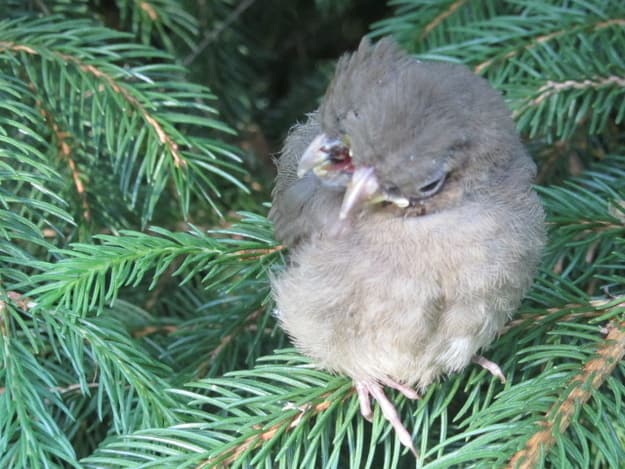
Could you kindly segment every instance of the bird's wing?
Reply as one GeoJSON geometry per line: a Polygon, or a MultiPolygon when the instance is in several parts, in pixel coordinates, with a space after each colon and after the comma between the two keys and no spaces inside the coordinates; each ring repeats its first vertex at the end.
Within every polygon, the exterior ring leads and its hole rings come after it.
{"type": "Polygon", "coordinates": [[[322,186],[321,181],[311,172],[298,179],[297,172],[298,164],[305,150],[315,137],[322,132],[315,114],[311,114],[306,122],[293,128],[286,140],[280,158],[277,162],[277,174],[275,187],[272,193],[272,207],[269,213],[269,219],[273,222],[276,239],[289,247],[293,247],[300,241],[308,238],[314,233],[322,230],[325,225],[337,220],[342,194],[335,190],[322,186]]]}

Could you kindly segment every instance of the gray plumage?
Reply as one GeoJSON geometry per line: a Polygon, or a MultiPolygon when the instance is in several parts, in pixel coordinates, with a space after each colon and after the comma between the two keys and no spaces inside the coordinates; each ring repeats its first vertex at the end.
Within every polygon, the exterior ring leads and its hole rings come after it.
{"type": "MultiPolygon", "coordinates": [[[[531,187],[536,167],[518,139],[513,122],[500,94],[462,65],[418,62],[399,49],[391,40],[385,39],[372,46],[365,40],[354,54],[342,57],[320,108],[289,134],[280,159],[270,218],[274,221],[276,238],[290,247],[290,264],[272,283],[281,324],[299,348],[320,366],[352,377],[356,383],[380,383],[405,391],[408,386],[422,389],[441,376],[461,370],[493,340],[516,309],[530,285],[544,245],[543,208],[531,187]],[[349,147],[351,167],[341,172],[331,165],[329,171],[308,171],[298,178],[303,156],[321,133],[325,142],[341,140],[349,147]],[[351,175],[354,168],[370,168],[375,183],[363,201],[355,204],[346,220],[339,220],[346,189],[355,183],[340,184],[326,175],[351,175]]],[[[328,146],[311,150],[323,157],[328,146]]],[[[364,415],[368,403],[361,400],[364,415]]]]}

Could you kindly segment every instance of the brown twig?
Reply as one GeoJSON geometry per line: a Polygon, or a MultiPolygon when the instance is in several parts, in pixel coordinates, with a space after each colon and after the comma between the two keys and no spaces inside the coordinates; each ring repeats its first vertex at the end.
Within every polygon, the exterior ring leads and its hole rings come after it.
{"type": "Polygon", "coordinates": [[[167,334],[171,334],[177,331],[179,327],[172,325],[158,325],[156,326],[147,326],[137,330],[132,331],[131,335],[135,338],[140,338],[156,333],[161,333],[163,332],[167,334]]]}
{"type": "MultiPolygon", "coordinates": [[[[93,65],[84,63],[76,57],[56,52],[52,53],[66,63],[71,63],[75,65],[81,70],[101,80],[112,90],[119,95],[132,107],[139,113],[156,134],[163,145],[166,146],[172,157],[175,166],[179,168],[186,166],[186,162],[183,158],[176,143],[173,138],[169,136],[157,119],[151,115],[142,103],[112,77],[93,65]]],[[[40,55],[36,50],[29,46],[6,41],[0,41],[0,50],[7,49],[16,52],[23,52],[33,55],[40,55]]]]}
{"type": "MultiPolygon", "coordinates": [[[[5,293],[9,300],[13,303],[19,308],[23,311],[26,311],[32,307],[31,300],[14,291],[9,291],[5,293]]],[[[6,337],[9,333],[7,326],[8,319],[5,313],[8,304],[4,301],[0,300],[0,335],[6,337]]]]}
{"type": "Polygon", "coordinates": [[[8,335],[6,316],[5,312],[6,308],[6,302],[0,300],[0,336],[5,337],[9,336],[8,335]]]}
{"type": "MultiPolygon", "coordinates": [[[[563,308],[548,308],[546,314],[535,315],[529,314],[525,314],[511,321],[501,330],[500,334],[502,335],[528,321],[534,323],[545,319],[551,315],[563,309],[568,309],[568,307],[563,308]]],[[[557,321],[569,321],[584,318],[591,318],[599,316],[604,313],[602,311],[584,311],[582,312],[572,313],[561,316],[557,321]]]]}
{"type": "Polygon", "coordinates": [[[48,16],[51,15],[51,11],[50,10],[44,2],[43,0],[35,0],[35,2],[34,2],[44,15],[48,16]]]}
{"type": "Polygon", "coordinates": [[[579,30],[599,30],[614,25],[625,26],[625,19],[617,18],[599,22],[589,26],[585,25],[578,27],[570,28],[554,31],[550,33],[538,36],[531,42],[497,57],[482,62],[474,67],[474,71],[479,74],[491,66],[495,63],[506,60],[518,55],[520,53],[534,48],[554,38],[567,34],[575,33],[579,30]]]}
{"type": "Polygon", "coordinates": [[[625,297],[615,297],[617,298],[589,300],[588,305],[576,304],[569,304],[559,307],[547,308],[545,313],[539,315],[531,314],[525,314],[509,322],[502,330],[500,334],[503,334],[516,327],[528,321],[537,322],[545,319],[561,311],[566,310],[585,307],[589,305],[596,309],[589,311],[573,312],[562,316],[558,318],[558,322],[563,322],[583,318],[592,318],[600,316],[605,313],[604,307],[617,301],[616,305],[611,306],[611,308],[620,307],[625,307],[625,297]]]}
{"type": "Polygon", "coordinates": [[[87,197],[87,193],[75,160],[72,157],[72,148],[68,142],[69,133],[62,130],[49,111],[44,106],[41,100],[37,99],[36,105],[40,113],[49,124],[56,138],[58,152],[67,162],[71,174],[75,189],[81,200],[83,211],[83,216],[88,223],[92,218],[91,209],[87,197]]]}
{"type": "Polygon", "coordinates": [[[13,291],[9,291],[7,294],[8,298],[23,311],[27,311],[34,306],[31,299],[17,292],[13,291]]]}
{"type": "Polygon", "coordinates": [[[200,55],[202,51],[218,38],[221,33],[240,17],[240,15],[252,5],[256,0],[242,0],[239,4],[228,16],[225,20],[221,22],[213,29],[205,34],[203,39],[183,61],[184,66],[188,66],[200,55]]]}
{"type": "Polygon", "coordinates": [[[161,143],[167,147],[174,161],[175,167],[185,167],[186,163],[179,150],[177,143],[166,132],[161,125],[133,95],[127,90],[117,83],[114,78],[92,65],[82,63],[75,57],[64,54],[58,54],[65,60],[76,64],[82,70],[93,75],[97,78],[101,78],[113,91],[121,95],[123,99],[138,111],[142,115],[144,119],[157,135],[161,143]]]}
{"type": "Polygon", "coordinates": [[[614,84],[620,87],[625,87],[625,78],[613,75],[614,76],[602,77],[596,77],[592,80],[588,79],[580,81],[572,80],[567,80],[560,82],[549,80],[542,86],[538,90],[539,96],[530,101],[531,106],[539,104],[552,95],[567,89],[576,89],[597,88],[614,84]]]}
{"type": "Polygon", "coordinates": [[[529,439],[524,448],[513,455],[508,464],[507,469],[530,469],[538,466],[541,459],[555,443],[557,436],[566,432],[572,421],[577,409],[589,400],[593,391],[599,388],[611,374],[625,354],[625,320],[617,324],[609,327],[607,335],[600,345],[594,357],[587,361],[580,373],[571,380],[572,389],[561,402],[553,405],[539,425],[540,429],[529,439]]]}
{"type": "Polygon", "coordinates": [[[244,257],[246,261],[256,260],[273,253],[281,251],[287,248],[283,245],[280,244],[271,248],[251,249],[247,249],[234,252],[232,255],[242,258],[244,257]]]}
{"type": "Polygon", "coordinates": [[[140,1],[142,2],[139,2],[139,8],[147,14],[151,21],[155,22],[159,20],[159,16],[157,12],[153,6],[148,2],[144,1],[140,1]]]}
{"type": "Polygon", "coordinates": [[[614,85],[625,88],[625,78],[613,75],[606,77],[597,77],[580,81],[572,80],[567,80],[560,82],[549,80],[542,86],[537,91],[538,96],[530,100],[520,108],[513,112],[513,118],[517,118],[521,113],[528,108],[537,106],[551,96],[565,90],[574,89],[580,89],[597,88],[614,85]]]}
{"type": "MultiPolygon", "coordinates": [[[[245,439],[242,443],[235,447],[228,450],[226,458],[220,462],[220,467],[227,467],[239,458],[244,453],[261,445],[265,442],[269,441],[281,430],[286,428],[289,429],[297,427],[306,415],[316,415],[328,409],[332,403],[328,399],[317,404],[313,405],[309,403],[299,407],[295,407],[292,405],[285,406],[284,410],[291,410],[297,408],[300,412],[291,417],[289,420],[275,424],[264,430],[260,429],[258,433],[245,439]]],[[[216,458],[213,458],[202,462],[196,466],[196,469],[201,469],[213,464],[216,458]]]]}
{"type": "Polygon", "coordinates": [[[434,29],[448,17],[451,15],[461,7],[468,1],[466,0],[457,0],[449,6],[446,10],[442,12],[438,15],[429,23],[424,27],[420,34],[419,39],[421,41],[434,29]]]}
{"type": "Polygon", "coordinates": [[[263,314],[264,310],[260,308],[250,313],[243,321],[243,322],[233,329],[231,333],[223,336],[216,347],[209,354],[208,359],[199,364],[197,368],[196,376],[200,377],[204,375],[208,367],[238,335],[240,333],[249,330],[250,326],[250,323],[258,319],[263,314]]]}
{"type": "Polygon", "coordinates": [[[149,296],[144,305],[144,309],[149,312],[155,307],[158,300],[161,294],[166,287],[172,279],[174,273],[179,267],[182,262],[181,258],[176,258],[170,265],[159,279],[156,286],[149,296]]]}

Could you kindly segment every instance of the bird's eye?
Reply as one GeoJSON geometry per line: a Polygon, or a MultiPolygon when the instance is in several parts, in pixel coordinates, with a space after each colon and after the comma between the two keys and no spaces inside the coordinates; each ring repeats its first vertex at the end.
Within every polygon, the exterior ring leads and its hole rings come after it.
{"type": "Polygon", "coordinates": [[[430,197],[434,195],[439,192],[442,187],[444,183],[446,178],[446,174],[443,174],[441,177],[424,186],[419,189],[421,197],[425,198],[430,197]]]}

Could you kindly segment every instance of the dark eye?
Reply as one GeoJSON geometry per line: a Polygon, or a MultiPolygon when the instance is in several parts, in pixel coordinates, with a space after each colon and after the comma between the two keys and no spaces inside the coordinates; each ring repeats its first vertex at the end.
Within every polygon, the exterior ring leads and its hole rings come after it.
{"type": "Polygon", "coordinates": [[[444,183],[446,178],[446,174],[443,174],[441,177],[430,183],[424,186],[419,189],[420,193],[420,196],[425,198],[430,197],[434,195],[439,192],[442,187],[444,183]]]}

